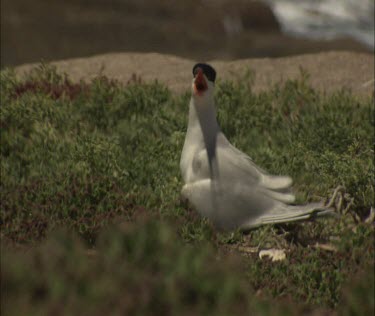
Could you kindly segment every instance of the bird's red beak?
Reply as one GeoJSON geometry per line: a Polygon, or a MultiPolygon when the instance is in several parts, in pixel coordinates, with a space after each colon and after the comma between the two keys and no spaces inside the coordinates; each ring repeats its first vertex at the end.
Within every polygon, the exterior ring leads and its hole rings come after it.
{"type": "Polygon", "coordinates": [[[200,95],[202,95],[204,91],[206,91],[208,87],[205,79],[203,74],[203,70],[200,68],[198,68],[198,71],[195,77],[194,84],[194,93],[200,95]]]}

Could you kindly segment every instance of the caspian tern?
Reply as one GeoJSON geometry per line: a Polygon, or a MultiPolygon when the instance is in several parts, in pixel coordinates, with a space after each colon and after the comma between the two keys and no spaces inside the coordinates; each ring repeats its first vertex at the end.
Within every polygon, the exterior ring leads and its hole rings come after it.
{"type": "Polygon", "coordinates": [[[214,98],[214,85],[216,77],[216,72],[209,64],[199,63],[193,67],[192,95],[189,106],[189,118],[186,136],[180,162],[181,173],[185,184],[182,189],[181,193],[201,215],[211,220],[219,229],[232,230],[239,228],[244,230],[266,224],[280,223],[303,220],[330,213],[332,209],[325,207],[323,203],[313,203],[301,206],[290,205],[296,199],[290,191],[292,180],[289,176],[274,176],[267,173],[255,164],[250,157],[233,146],[221,131],[216,118],[216,112],[214,98]]]}

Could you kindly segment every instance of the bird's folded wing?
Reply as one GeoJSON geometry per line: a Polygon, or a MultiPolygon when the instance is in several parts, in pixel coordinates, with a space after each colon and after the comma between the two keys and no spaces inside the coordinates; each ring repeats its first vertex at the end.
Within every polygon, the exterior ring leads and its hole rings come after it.
{"type": "Polygon", "coordinates": [[[183,195],[189,200],[202,216],[209,218],[215,225],[222,229],[229,230],[240,228],[245,230],[262,225],[267,224],[281,223],[304,220],[333,213],[332,209],[326,207],[321,203],[313,203],[305,205],[295,206],[287,205],[266,195],[256,186],[249,186],[245,183],[237,182],[217,182],[216,180],[204,179],[184,186],[183,191],[183,195]]]}
{"type": "Polygon", "coordinates": [[[268,211],[274,208],[279,203],[257,191],[255,187],[238,182],[234,183],[230,182],[221,183],[210,179],[204,179],[184,186],[182,192],[183,194],[198,211],[203,216],[207,217],[212,221],[220,228],[225,229],[234,229],[243,226],[244,224],[248,225],[268,211]]]}
{"type": "Polygon", "coordinates": [[[269,190],[281,190],[289,188],[293,182],[289,176],[277,176],[269,175],[255,164],[251,159],[251,158],[233,146],[228,142],[227,144],[223,143],[222,144],[218,143],[214,157],[208,157],[206,149],[202,150],[196,154],[193,160],[193,172],[201,179],[209,177],[212,179],[216,178],[222,181],[234,182],[238,181],[246,183],[249,185],[257,185],[269,190]],[[210,174],[210,164],[214,164],[214,166],[211,170],[217,174],[210,174]]]}
{"type": "Polygon", "coordinates": [[[268,189],[273,190],[282,190],[288,188],[292,185],[292,179],[288,176],[279,176],[271,175],[255,164],[251,158],[247,155],[239,150],[228,142],[228,150],[232,152],[232,156],[236,156],[236,163],[242,166],[243,170],[251,171],[252,174],[256,173],[259,180],[259,184],[268,189]]]}

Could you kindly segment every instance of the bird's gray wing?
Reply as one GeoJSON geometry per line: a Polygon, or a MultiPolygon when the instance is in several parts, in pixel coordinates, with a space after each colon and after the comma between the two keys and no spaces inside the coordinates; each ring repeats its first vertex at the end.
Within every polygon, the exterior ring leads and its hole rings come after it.
{"type": "Polygon", "coordinates": [[[228,141],[223,133],[219,133],[217,140],[217,146],[218,150],[223,149],[226,153],[225,157],[230,159],[233,163],[247,174],[258,179],[260,185],[268,189],[273,190],[283,190],[289,188],[292,184],[292,179],[288,176],[279,176],[271,175],[261,168],[255,164],[251,158],[247,155],[238,149],[234,146],[228,141]]]}
{"type": "Polygon", "coordinates": [[[225,230],[232,230],[238,228],[244,229],[244,230],[266,224],[280,223],[304,220],[333,213],[332,209],[325,207],[323,203],[314,203],[301,206],[295,206],[287,205],[271,197],[266,195],[256,186],[249,186],[245,183],[237,182],[222,182],[218,184],[216,180],[204,179],[185,185],[182,191],[183,195],[188,199],[201,215],[208,218],[218,227],[225,230]]]}
{"type": "Polygon", "coordinates": [[[294,202],[294,195],[287,192],[277,192],[281,189],[288,188],[291,183],[290,177],[272,176],[266,174],[252,162],[249,157],[228,143],[228,144],[218,142],[218,146],[216,146],[215,161],[209,162],[211,158],[205,149],[201,150],[194,156],[193,163],[193,170],[196,179],[211,179],[217,181],[217,183],[241,183],[246,186],[255,188],[260,192],[279,201],[286,203],[290,203],[294,202]],[[214,164],[215,168],[211,168],[212,164],[214,164]]]}
{"type": "Polygon", "coordinates": [[[274,208],[279,203],[272,199],[258,192],[256,187],[238,182],[225,182],[219,183],[215,180],[205,179],[188,184],[183,187],[182,193],[202,216],[209,218],[216,226],[222,229],[229,230],[238,228],[244,225],[248,227],[260,217],[269,210],[274,208]]]}

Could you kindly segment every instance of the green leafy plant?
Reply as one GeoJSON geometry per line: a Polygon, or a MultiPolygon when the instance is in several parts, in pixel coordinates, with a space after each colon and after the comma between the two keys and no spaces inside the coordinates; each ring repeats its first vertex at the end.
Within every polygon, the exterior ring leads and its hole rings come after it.
{"type": "Polygon", "coordinates": [[[343,185],[353,202],[348,214],[313,222],[268,226],[248,232],[223,233],[218,231],[180,199],[179,159],[186,129],[189,94],[174,95],[165,87],[157,82],[146,84],[140,81],[125,86],[101,76],[88,83],[71,83],[69,78],[47,65],[42,65],[23,79],[18,79],[10,69],[0,72],[1,105],[0,109],[1,163],[0,207],[2,247],[2,305],[9,314],[43,314],[63,310],[70,314],[104,313],[108,311],[147,314],[169,311],[174,314],[238,314],[249,313],[289,315],[312,311],[319,306],[326,311],[367,311],[374,303],[373,298],[362,302],[360,297],[349,301],[351,290],[344,288],[352,278],[363,293],[374,293],[372,279],[358,276],[362,273],[372,273],[374,258],[374,225],[361,223],[367,218],[374,199],[373,181],[374,177],[373,147],[374,123],[373,98],[360,99],[343,90],[330,95],[325,95],[310,88],[306,73],[299,79],[275,86],[266,92],[254,93],[251,86],[252,78],[219,82],[216,94],[219,120],[223,130],[232,143],[251,156],[258,165],[274,174],[288,174],[295,179],[294,189],[300,203],[329,198],[337,185],[343,185]],[[285,249],[286,260],[278,262],[258,258],[258,250],[270,248],[285,249]],[[63,228],[64,232],[52,233],[63,228]]]}

